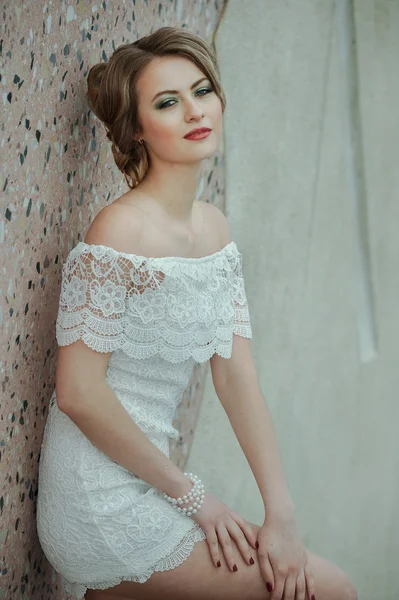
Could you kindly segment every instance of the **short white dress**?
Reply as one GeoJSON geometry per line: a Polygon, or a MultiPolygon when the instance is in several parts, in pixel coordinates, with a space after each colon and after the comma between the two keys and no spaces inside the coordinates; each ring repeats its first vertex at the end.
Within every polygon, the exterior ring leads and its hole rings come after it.
{"type": "MultiPolygon", "coordinates": [[[[204,363],[215,353],[227,359],[231,356],[233,334],[251,338],[252,334],[242,269],[242,256],[233,240],[218,251],[204,257],[147,257],[119,252],[110,247],[79,242],[70,252],[62,268],[62,282],[55,337],[61,347],[80,339],[97,352],[112,352],[106,375],[106,381],[134,421],[155,445],[169,458],[169,441],[180,436],[172,424],[176,410],[189,383],[195,362],[204,363]]],[[[206,538],[204,530],[190,517],[177,511],[163,496],[163,492],[137,477],[96,448],[67,415],[58,409],[55,389],[51,398],[40,456],[37,507],[37,531],[44,554],[62,578],[64,590],[81,600],[88,588],[106,589],[124,581],[144,582],[156,571],[174,569],[188,557],[195,543],[206,538]]]]}

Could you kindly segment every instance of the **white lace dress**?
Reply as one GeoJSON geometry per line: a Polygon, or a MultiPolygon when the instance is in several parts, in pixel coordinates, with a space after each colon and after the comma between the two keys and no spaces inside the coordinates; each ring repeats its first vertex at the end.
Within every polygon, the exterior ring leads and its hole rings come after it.
{"type": "MultiPolygon", "coordinates": [[[[105,379],[134,421],[157,447],[169,458],[169,440],[179,438],[178,432],[172,425],[176,410],[189,383],[194,363],[207,361],[215,352],[226,359],[231,356],[233,334],[251,338],[252,334],[242,271],[242,258],[235,243],[231,241],[219,251],[203,257],[146,257],[119,252],[110,247],[79,242],[67,257],[62,270],[62,284],[56,330],[58,345],[66,346],[81,338],[89,347],[99,352],[112,352],[105,379]]],[[[88,588],[106,589],[123,581],[145,582],[153,572],[173,569],[187,558],[196,542],[206,538],[205,532],[193,519],[175,510],[158,490],[122,467],[94,446],[67,415],[58,409],[55,389],[51,398],[41,451],[37,507],[37,531],[42,548],[48,560],[61,575],[65,591],[81,599],[88,588]]]]}

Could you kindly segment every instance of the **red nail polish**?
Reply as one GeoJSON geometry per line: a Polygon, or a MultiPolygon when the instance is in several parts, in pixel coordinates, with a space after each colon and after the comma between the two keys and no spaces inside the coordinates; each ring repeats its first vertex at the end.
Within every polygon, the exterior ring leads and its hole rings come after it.
{"type": "Polygon", "coordinates": [[[259,543],[256,541],[255,545],[258,550],[259,547],[259,543]]]}
{"type": "Polygon", "coordinates": [[[217,563],[217,567],[221,567],[221,563],[219,560],[217,563]]]}
{"type": "Polygon", "coordinates": [[[254,563],[254,561],[252,557],[251,557],[249,562],[250,562],[251,565],[255,564],[254,563]]]}
{"type": "Polygon", "coordinates": [[[273,588],[272,587],[272,586],[268,581],[266,585],[267,586],[267,590],[270,592],[271,592],[273,588]]]}
{"type": "Polygon", "coordinates": [[[234,564],[233,569],[233,570],[235,573],[238,569],[236,565],[237,564],[234,564]]]}
{"type": "Polygon", "coordinates": [[[315,595],[313,594],[311,598],[311,600],[315,600],[315,595]]]}

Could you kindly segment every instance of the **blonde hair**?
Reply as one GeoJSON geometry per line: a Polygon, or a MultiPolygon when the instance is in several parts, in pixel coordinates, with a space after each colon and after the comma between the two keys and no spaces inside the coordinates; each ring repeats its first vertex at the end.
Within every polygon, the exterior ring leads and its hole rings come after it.
{"type": "Polygon", "coordinates": [[[133,189],[146,175],[150,166],[150,159],[144,144],[138,142],[135,138],[142,130],[138,119],[136,85],[137,79],[144,68],[156,57],[176,55],[190,59],[205,75],[209,79],[216,94],[220,98],[223,113],[226,105],[225,96],[221,85],[219,67],[214,49],[203,39],[187,30],[176,27],[163,27],[141,38],[134,42],[120,46],[114,52],[107,63],[98,63],[91,67],[88,74],[87,83],[88,88],[87,95],[89,105],[94,114],[104,123],[108,138],[112,141],[112,151],[117,166],[124,175],[129,188],[133,189]]]}

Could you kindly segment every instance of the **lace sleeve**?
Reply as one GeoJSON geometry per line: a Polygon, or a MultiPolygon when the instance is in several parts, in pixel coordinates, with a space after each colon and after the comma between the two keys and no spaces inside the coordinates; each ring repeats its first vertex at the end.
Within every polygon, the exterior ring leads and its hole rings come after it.
{"type": "Polygon", "coordinates": [[[120,348],[124,348],[128,342],[126,332],[128,297],[134,294],[141,294],[151,282],[142,283],[139,270],[134,268],[133,264],[99,246],[86,246],[82,252],[77,245],[69,254],[63,266],[61,290],[56,327],[56,338],[60,346],[69,345],[80,338],[91,348],[99,352],[112,352],[120,348]]]}
{"type": "Polygon", "coordinates": [[[244,279],[242,265],[242,255],[238,252],[236,255],[236,261],[233,270],[233,295],[235,315],[234,318],[234,326],[233,333],[248,338],[252,338],[252,330],[250,320],[249,309],[246,296],[244,279]]]}
{"type": "Polygon", "coordinates": [[[233,242],[217,253],[197,259],[186,259],[182,257],[147,257],[119,252],[107,246],[86,244],[80,241],[68,256],[63,266],[60,300],[56,326],[56,336],[59,346],[67,346],[80,339],[93,350],[104,353],[121,350],[131,358],[146,359],[156,354],[173,363],[184,361],[191,357],[200,362],[207,360],[216,352],[225,357],[231,352],[232,333],[248,338],[252,338],[252,333],[242,270],[241,256],[233,242]]]}

